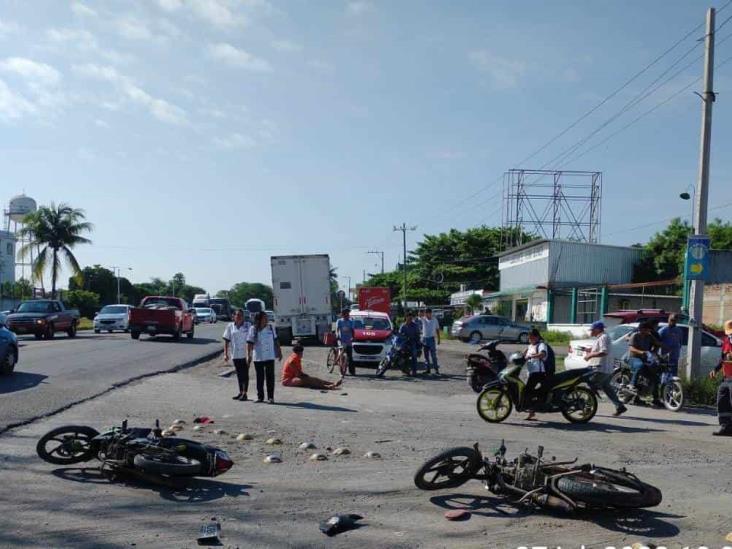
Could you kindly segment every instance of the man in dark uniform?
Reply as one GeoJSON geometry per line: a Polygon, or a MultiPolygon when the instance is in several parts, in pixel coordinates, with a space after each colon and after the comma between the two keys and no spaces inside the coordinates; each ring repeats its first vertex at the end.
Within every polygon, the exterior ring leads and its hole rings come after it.
{"type": "Polygon", "coordinates": [[[417,354],[420,341],[420,329],[415,320],[414,312],[410,311],[406,313],[406,320],[399,329],[399,333],[405,340],[405,347],[410,350],[410,367],[412,376],[417,376],[417,354]]]}
{"type": "Polygon", "coordinates": [[[725,336],[723,340],[721,361],[718,366],[709,374],[710,378],[714,379],[719,371],[722,371],[723,380],[718,389],[717,398],[717,407],[720,429],[712,434],[716,436],[732,436],[732,320],[727,320],[724,326],[725,336]]]}

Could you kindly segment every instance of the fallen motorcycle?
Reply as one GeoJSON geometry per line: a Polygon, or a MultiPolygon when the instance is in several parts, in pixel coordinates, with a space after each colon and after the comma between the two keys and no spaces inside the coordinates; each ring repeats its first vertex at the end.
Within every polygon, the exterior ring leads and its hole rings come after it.
{"type": "Polygon", "coordinates": [[[659,489],[640,480],[634,475],[624,470],[615,470],[590,464],[576,465],[577,460],[561,462],[543,460],[544,447],[539,446],[536,457],[526,451],[510,462],[505,458],[506,448],[503,442],[491,459],[480,452],[477,442],[473,448],[461,447],[448,450],[427,461],[417,472],[414,478],[415,485],[421,490],[435,490],[459,487],[471,479],[481,480],[492,493],[509,497],[514,504],[523,504],[563,512],[572,512],[584,509],[628,509],[654,507],[661,503],[662,495],[659,489]]]}
{"type": "Polygon", "coordinates": [[[591,383],[591,379],[595,374],[591,368],[575,369],[551,375],[545,383],[543,402],[525,402],[525,383],[519,376],[526,359],[519,353],[514,353],[511,357],[509,365],[498,374],[497,379],[485,385],[479,395],[476,404],[478,413],[483,420],[492,423],[500,423],[509,417],[514,407],[519,411],[531,410],[542,413],[552,413],[559,412],[571,423],[587,423],[595,416],[598,406],[597,394],[591,383]]]}
{"type": "Polygon", "coordinates": [[[90,461],[96,459],[101,462],[101,472],[111,477],[122,474],[128,474],[152,481],[163,482],[174,477],[214,477],[224,473],[233,466],[233,462],[224,450],[190,440],[173,437],[164,437],[157,421],[155,428],[129,428],[126,419],[120,427],[115,427],[101,433],[89,426],[72,425],[59,427],[48,432],[37,443],[36,450],[40,458],[52,464],[67,465],[90,461]]]}
{"type": "Polygon", "coordinates": [[[496,379],[499,372],[503,370],[507,364],[507,360],[505,354],[496,347],[503,341],[495,340],[481,346],[478,350],[478,352],[467,354],[466,377],[466,381],[475,393],[480,393],[486,384],[496,379]]]}
{"type": "Polygon", "coordinates": [[[619,362],[614,371],[612,379],[612,383],[620,400],[626,404],[640,400],[655,399],[654,386],[658,386],[656,390],[665,408],[675,412],[680,410],[683,406],[685,398],[683,386],[679,377],[671,374],[667,355],[659,356],[651,352],[645,361],[644,367],[639,373],[635,387],[631,386],[632,373],[629,365],[622,361],[619,362]]]}

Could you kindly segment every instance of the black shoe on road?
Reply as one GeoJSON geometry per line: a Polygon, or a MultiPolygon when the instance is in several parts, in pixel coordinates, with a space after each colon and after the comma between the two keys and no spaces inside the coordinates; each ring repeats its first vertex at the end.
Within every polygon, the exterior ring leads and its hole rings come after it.
{"type": "Polygon", "coordinates": [[[732,426],[724,425],[726,426],[721,426],[719,430],[714,432],[713,431],[713,436],[732,436],[732,426]]]}
{"type": "Polygon", "coordinates": [[[617,406],[615,413],[614,412],[613,416],[617,417],[626,412],[628,408],[623,405],[622,405],[618,407],[617,406]]]}
{"type": "Polygon", "coordinates": [[[242,399],[242,395],[240,394],[238,394],[234,396],[231,398],[234,400],[240,400],[242,399]]]}

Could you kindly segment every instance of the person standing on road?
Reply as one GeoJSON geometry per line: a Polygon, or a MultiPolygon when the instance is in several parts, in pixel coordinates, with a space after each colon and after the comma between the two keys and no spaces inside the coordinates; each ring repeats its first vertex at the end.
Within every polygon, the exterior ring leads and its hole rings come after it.
{"type": "Polygon", "coordinates": [[[408,311],[406,315],[406,319],[399,329],[399,333],[404,339],[404,344],[410,353],[410,370],[411,376],[416,376],[417,372],[417,353],[420,337],[420,331],[419,327],[415,321],[415,316],[413,311],[408,311]]]}
{"type": "Polygon", "coordinates": [[[425,318],[426,313],[424,309],[419,309],[415,321],[420,331],[420,340],[417,346],[417,360],[421,359],[424,351],[425,357],[425,363],[427,360],[426,353],[422,343],[424,335],[423,332],[423,325],[425,318]]]}
{"type": "MultiPolygon", "coordinates": [[[[668,361],[669,371],[663,376],[677,376],[681,349],[683,341],[683,330],[677,325],[678,319],[677,314],[671,314],[668,319],[668,324],[660,329],[658,333],[661,346],[661,352],[668,355],[668,361]]],[[[665,378],[660,381],[664,382],[665,378]]]]}
{"type": "Polygon", "coordinates": [[[350,309],[343,309],[341,313],[341,319],[338,320],[336,324],[336,335],[338,343],[341,348],[341,352],[345,352],[348,360],[348,371],[350,375],[355,375],[355,367],[353,363],[353,346],[354,324],[350,317],[350,309]]]}
{"type": "Polygon", "coordinates": [[[627,411],[627,409],[620,401],[612,384],[613,366],[610,362],[609,356],[611,344],[610,338],[605,332],[605,327],[604,323],[600,321],[596,321],[591,326],[591,336],[595,338],[592,347],[585,352],[584,358],[596,372],[592,379],[592,384],[597,388],[602,389],[612,403],[615,405],[616,409],[614,416],[618,416],[627,411]]]}
{"type": "Polygon", "coordinates": [[[437,356],[437,345],[441,344],[440,336],[439,323],[437,319],[433,318],[432,314],[432,310],[428,308],[425,312],[425,317],[422,321],[421,333],[422,337],[422,341],[426,366],[426,374],[430,374],[430,367],[433,367],[436,375],[440,376],[439,366],[437,356]]]}
{"type": "Polygon", "coordinates": [[[245,322],[242,310],[238,309],[234,316],[234,321],[227,325],[223,335],[224,345],[224,362],[227,363],[231,357],[235,367],[239,389],[239,393],[232,398],[235,400],[240,400],[244,401],[248,400],[247,394],[249,381],[249,365],[247,361],[247,341],[249,330],[251,326],[249,322],[245,322]]]}
{"type": "Polygon", "coordinates": [[[732,320],[727,320],[724,325],[725,336],[723,340],[720,363],[709,374],[710,378],[714,379],[721,369],[723,379],[718,389],[717,396],[717,404],[718,420],[721,428],[713,433],[716,436],[732,436],[732,320]]]}
{"type": "Polygon", "coordinates": [[[282,356],[281,349],[274,328],[270,325],[265,311],[256,312],[254,325],[250,328],[247,340],[247,357],[248,363],[254,362],[256,376],[258,403],[264,401],[264,386],[266,381],[268,404],[274,404],[274,388],[275,384],[274,371],[275,359],[281,360],[282,356]]]}
{"type": "MultiPolygon", "coordinates": [[[[541,396],[545,393],[544,388],[546,381],[546,373],[544,362],[549,355],[547,345],[543,340],[540,333],[537,329],[532,329],[529,334],[529,345],[524,356],[526,360],[528,374],[529,374],[525,389],[524,397],[524,401],[528,407],[541,402],[541,396]]],[[[535,414],[534,410],[530,410],[526,420],[535,420],[535,414]]]]}

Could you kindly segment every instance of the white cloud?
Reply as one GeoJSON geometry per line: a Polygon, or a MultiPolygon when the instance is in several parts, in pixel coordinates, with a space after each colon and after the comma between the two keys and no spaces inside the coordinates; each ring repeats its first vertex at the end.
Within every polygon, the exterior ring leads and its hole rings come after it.
{"type": "Polygon", "coordinates": [[[115,21],[115,27],[119,35],[130,40],[151,40],[156,37],[145,21],[129,16],[125,16],[115,21]]]}
{"type": "Polygon", "coordinates": [[[98,56],[108,61],[116,63],[126,63],[132,60],[132,56],[128,54],[122,54],[114,50],[100,47],[96,38],[91,32],[82,29],[60,28],[51,28],[46,31],[46,35],[50,42],[54,43],[54,51],[58,51],[59,47],[64,48],[73,48],[86,55],[93,54],[98,56]]]}
{"type": "Polygon", "coordinates": [[[279,51],[286,52],[298,52],[303,49],[301,45],[287,40],[276,40],[272,42],[273,48],[279,51]]]}
{"type": "Polygon", "coordinates": [[[30,59],[18,57],[11,57],[0,61],[0,70],[16,74],[24,78],[30,85],[51,86],[57,85],[61,78],[60,73],[54,68],[47,64],[34,61],[30,59]]]}
{"type": "Polygon", "coordinates": [[[83,3],[77,1],[72,3],[71,8],[72,12],[76,15],[82,17],[97,17],[97,12],[83,3]]]}
{"type": "Polygon", "coordinates": [[[10,89],[4,81],[0,79],[0,118],[6,120],[12,120],[20,118],[24,116],[37,113],[37,107],[23,96],[10,89]]]}
{"type": "Polygon", "coordinates": [[[500,56],[488,50],[483,49],[473,51],[468,54],[468,58],[475,67],[482,72],[488,75],[494,87],[501,89],[508,89],[517,87],[527,68],[525,63],[500,56]]]}
{"type": "Polygon", "coordinates": [[[216,147],[226,150],[247,149],[254,147],[256,145],[256,141],[249,136],[238,133],[233,133],[227,136],[214,138],[213,142],[216,147]]]}
{"type": "Polygon", "coordinates": [[[189,4],[194,14],[212,24],[219,27],[230,27],[246,23],[246,18],[242,15],[235,14],[225,0],[195,0],[189,4]]]}
{"type": "MultiPolygon", "coordinates": [[[[115,85],[126,99],[146,109],[149,113],[160,121],[176,125],[187,124],[187,114],[183,109],[163,99],[154,97],[134,83],[132,79],[120,73],[113,67],[90,64],[73,66],[73,70],[81,76],[92,79],[105,81],[115,85]]],[[[113,102],[112,106],[117,107],[113,102]]]]}
{"type": "Polygon", "coordinates": [[[221,61],[233,66],[256,72],[272,72],[272,67],[268,62],[249,53],[244,50],[235,47],[227,43],[218,43],[209,46],[209,53],[213,58],[221,61]]]}
{"type": "Polygon", "coordinates": [[[157,0],[158,5],[163,9],[170,12],[175,11],[179,9],[183,6],[183,0],[157,0]]]}
{"type": "Polygon", "coordinates": [[[351,15],[357,16],[365,14],[373,10],[373,4],[365,0],[354,0],[347,3],[347,12],[351,15]]]}

